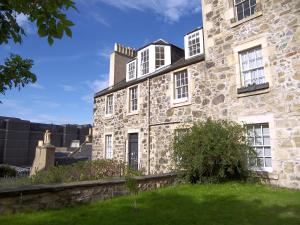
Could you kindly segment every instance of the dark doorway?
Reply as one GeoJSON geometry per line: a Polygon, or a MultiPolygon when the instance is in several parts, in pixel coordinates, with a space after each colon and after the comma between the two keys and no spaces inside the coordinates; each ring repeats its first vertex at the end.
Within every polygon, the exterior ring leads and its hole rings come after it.
{"type": "Polygon", "coordinates": [[[130,133],[129,136],[129,143],[128,147],[129,147],[128,153],[129,165],[133,170],[137,171],[138,169],[138,133],[130,133]]]}

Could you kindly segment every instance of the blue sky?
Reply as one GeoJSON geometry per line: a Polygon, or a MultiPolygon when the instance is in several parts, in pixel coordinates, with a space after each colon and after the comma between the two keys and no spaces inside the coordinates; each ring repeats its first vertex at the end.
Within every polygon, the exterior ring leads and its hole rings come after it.
{"type": "Polygon", "coordinates": [[[183,35],[198,26],[202,26],[200,4],[200,0],[77,0],[76,5],[79,12],[68,12],[68,16],[76,25],[72,28],[73,34],[72,39],[66,37],[61,40],[56,40],[53,46],[49,46],[46,40],[37,36],[34,26],[27,21],[26,17],[20,15],[18,19],[19,23],[26,31],[27,35],[21,45],[9,44],[0,46],[0,63],[12,52],[34,60],[33,72],[37,75],[38,80],[35,84],[27,86],[19,91],[15,90],[8,91],[5,96],[0,95],[0,99],[3,103],[0,107],[0,116],[9,116],[38,122],[59,124],[72,123],[83,124],[92,123],[93,99],[93,94],[107,86],[109,67],[109,56],[116,42],[132,47],[138,48],[149,42],[162,38],[183,48],[183,35]]]}

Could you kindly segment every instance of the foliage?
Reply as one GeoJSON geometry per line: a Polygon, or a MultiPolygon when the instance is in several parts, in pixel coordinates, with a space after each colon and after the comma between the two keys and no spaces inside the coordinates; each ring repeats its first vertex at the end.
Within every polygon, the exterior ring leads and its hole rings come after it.
{"type": "Polygon", "coordinates": [[[52,167],[47,170],[37,172],[34,176],[30,177],[14,178],[4,178],[0,180],[0,188],[5,188],[21,186],[26,185],[45,184],[64,183],[81,181],[98,180],[105,178],[112,177],[123,177],[127,175],[132,173],[127,167],[124,163],[112,160],[95,160],[93,161],[83,161],[79,162],[69,165],[58,166],[52,167]]]}
{"type": "Polygon", "coordinates": [[[1,178],[6,177],[16,177],[17,173],[15,169],[7,165],[0,165],[0,176],[1,178]]]}
{"type": "MultiPolygon", "coordinates": [[[[22,37],[26,35],[24,30],[17,22],[17,16],[24,16],[32,23],[36,24],[38,35],[41,37],[47,37],[49,45],[53,44],[55,39],[61,39],[65,34],[70,37],[72,37],[72,32],[70,28],[74,23],[67,19],[65,12],[71,8],[76,10],[75,3],[73,0],[57,0],[53,1],[47,0],[2,0],[0,3],[0,44],[7,44],[11,40],[15,43],[22,43],[22,37]]],[[[11,55],[10,59],[6,59],[4,65],[0,65],[0,93],[5,95],[5,91],[14,87],[18,87],[19,89],[29,83],[34,83],[36,80],[36,76],[30,71],[33,65],[33,61],[29,59],[22,59],[21,56],[15,55],[11,55]]]]}
{"type": "Polygon", "coordinates": [[[23,60],[21,56],[12,54],[11,57],[6,59],[4,63],[4,65],[0,65],[0,93],[4,94],[7,89],[10,89],[14,87],[19,89],[29,83],[34,83],[36,80],[36,75],[31,72],[30,71],[33,65],[33,61],[29,59],[25,59],[23,60]]]}
{"type": "Polygon", "coordinates": [[[137,217],[135,211],[129,210],[132,203],[130,196],[124,196],[109,200],[80,205],[53,210],[45,210],[37,212],[15,214],[6,216],[0,216],[0,224],[8,225],[58,225],[81,224],[96,225],[100,224],[107,225],[127,225],[144,224],[167,225],[188,225],[195,224],[231,225],[299,225],[300,223],[300,192],[295,190],[291,190],[244,183],[231,182],[219,184],[181,185],[174,187],[164,188],[149,192],[141,192],[138,197],[140,211],[137,217]]]}
{"type": "Polygon", "coordinates": [[[139,185],[137,179],[133,177],[134,175],[137,176],[138,174],[138,173],[134,171],[129,168],[128,170],[129,172],[125,177],[125,185],[130,194],[133,196],[133,203],[134,209],[137,209],[137,204],[136,199],[139,192],[139,185]]]}
{"type": "Polygon", "coordinates": [[[250,145],[245,137],[246,129],[244,126],[231,121],[220,120],[216,121],[210,120],[195,123],[190,130],[183,135],[178,136],[174,136],[173,148],[174,152],[173,157],[177,167],[184,175],[187,180],[192,183],[201,182],[215,182],[228,179],[245,178],[248,176],[247,162],[249,157],[255,157],[255,152],[250,145]]]}
{"type": "Polygon", "coordinates": [[[69,28],[74,25],[71,21],[67,19],[64,12],[70,8],[76,9],[74,1],[70,0],[60,0],[50,1],[38,0],[34,1],[30,0],[5,0],[0,2],[0,23],[1,27],[0,32],[0,44],[7,43],[11,39],[16,43],[22,43],[22,38],[25,34],[24,30],[17,22],[17,15],[21,14],[27,17],[30,22],[35,23],[38,29],[38,33],[40,37],[48,37],[48,42],[51,46],[55,39],[61,39],[65,33],[67,36],[72,37],[72,32],[69,28]]]}
{"type": "Polygon", "coordinates": [[[57,166],[53,167],[48,170],[42,171],[37,172],[32,178],[32,183],[37,184],[44,183],[42,184],[57,183],[63,183],[81,181],[93,180],[97,180],[102,179],[108,177],[119,177],[124,175],[126,171],[126,167],[124,163],[111,160],[96,160],[92,161],[83,161],[69,165],[57,166]]]}

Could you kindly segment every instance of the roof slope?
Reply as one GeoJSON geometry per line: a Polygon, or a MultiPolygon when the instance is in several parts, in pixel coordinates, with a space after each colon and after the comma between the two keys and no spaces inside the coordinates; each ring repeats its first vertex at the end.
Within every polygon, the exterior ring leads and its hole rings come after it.
{"type": "Polygon", "coordinates": [[[138,79],[126,82],[126,78],[113,86],[107,88],[96,93],[95,92],[94,98],[100,97],[104,95],[112,93],[119,90],[123,89],[132,85],[137,84],[143,81],[157,76],[162,75],[177,69],[199,62],[204,60],[204,55],[200,55],[192,58],[186,59],[184,57],[180,59],[171,65],[163,68],[160,70],[156,71],[153,73],[143,77],[139,78],[138,79]]]}

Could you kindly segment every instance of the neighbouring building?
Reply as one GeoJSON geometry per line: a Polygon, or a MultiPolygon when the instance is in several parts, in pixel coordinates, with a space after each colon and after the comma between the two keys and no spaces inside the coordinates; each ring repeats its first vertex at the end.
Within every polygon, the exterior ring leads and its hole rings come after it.
{"type": "Polygon", "coordinates": [[[7,164],[17,166],[31,166],[34,159],[35,154],[37,145],[39,140],[43,140],[44,134],[47,129],[52,133],[52,144],[56,147],[71,147],[72,143],[76,140],[79,142],[78,145],[82,144],[89,133],[89,129],[91,128],[91,125],[70,125],[72,124],[62,125],[47,124],[37,123],[33,123],[29,121],[16,118],[6,117],[0,117],[0,164],[7,164]]]}
{"type": "Polygon", "coordinates": [[[183,37],[184,49],[175,46],[164,40],[158,40],[136,50],[117,44],[111,56],[110,69],[110,87],[94,94],[93,158],[102,158],[123,160],[135,168],[150,174],[168,172],[172,166],[171,158],[172,150],[170,146],[174,132],[196,121],[208,118],[232,120],[247,123],[252,144],[258,153],[258,158],[251,165],[252,169],[266,172],[272,184],[300,189],[300,2],[296,0],[202,0],[203,27],[190,32],[183,37]]]}

